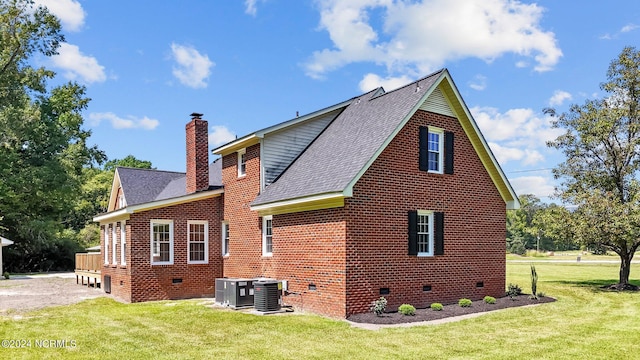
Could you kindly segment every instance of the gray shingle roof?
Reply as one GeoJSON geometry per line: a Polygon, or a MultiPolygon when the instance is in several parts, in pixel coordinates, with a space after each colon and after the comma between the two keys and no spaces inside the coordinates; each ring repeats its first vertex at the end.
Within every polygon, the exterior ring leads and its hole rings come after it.
{"type": "Polygon", "coordinates": [[[346,108],[290,166],[275,182],[270,185],[253,201],[252,205],[257,205],[321,194],[344,191],[350,183],[384,144],[389,137],[410,113],[416,109],[425,94],[440,76],[442,70],[398,89],[375,96],[376,90],[355,98],[346,108]],[[416,91],[417,83],[420,87],[420,91],[416,91]]]}
{"type": "MultiPolygon", "coordinates": [[[[128,206],[135,205],[187,195],[186,190],[186,173],[166,171],[150,169],[143,169],[122,167],[118,167],[117,169],[124,195],[128,206]]],[[[209,182],[210,188],[218,188],[222,186],[221,176],[222,166],[222,161],[218,159],[209,165],[209,182]]]]}

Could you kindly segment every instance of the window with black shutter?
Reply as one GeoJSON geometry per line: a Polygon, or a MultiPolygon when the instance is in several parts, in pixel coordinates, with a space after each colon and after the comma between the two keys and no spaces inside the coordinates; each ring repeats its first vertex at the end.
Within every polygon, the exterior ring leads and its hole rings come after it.
{"type": "Polygon", "coordinates": [[[408,212],[408,255],[425,256],[444,255],[444,213],[424,210],[413,210],[408,212]]]}

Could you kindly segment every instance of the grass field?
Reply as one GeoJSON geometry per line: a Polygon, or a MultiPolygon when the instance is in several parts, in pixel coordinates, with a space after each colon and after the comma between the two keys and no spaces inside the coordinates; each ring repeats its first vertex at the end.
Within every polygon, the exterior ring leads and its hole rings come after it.
{"type": "MultiPolygon", "coordinates": [[[[538,289],[556,298],[556,302],[533,307],[508,309],[453,323],[369,331],[350,327],[348,323],[312,315],[258,316],[204,307],[199,300],[157,302],[136,304],[122,304],[106,298],[86,301],[76,305],[51,308],[26,314],[24,318],[0,317],[0,339],[31,340],[30,348],[0,348],[0,359],[42,358],[87,359],[217,358],[222,359],[483,359],[531,358],[548,359],[623,359],[640,358],[640,294],[600,291],[599,286],[617,280],[618,264],[536,263],[539,278],[538,289]],[[37,348],[35,340],[69,340],[65,348],[37,348]]],[[[525,292],[530,291],[529,263],[508,263],[507,268],[507,282],[519,284],[525,292]]]]}

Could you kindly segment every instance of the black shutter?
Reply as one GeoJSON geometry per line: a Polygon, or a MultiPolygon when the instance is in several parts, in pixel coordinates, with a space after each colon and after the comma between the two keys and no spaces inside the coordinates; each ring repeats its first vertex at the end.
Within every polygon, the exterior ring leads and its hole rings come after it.
{"type": "Polygon", "coordinates": [[[444,171],[445,174],[454,174],[454,133],[446,131],[445,134],[445,142],[444,144],[445,150],[444,171]]]}
{"type": "Polygon", "coordinates": [[[417,226],[418,218],[417,211],[408,211],[408,255],[417,255],[418,251],[417,240],[417,226]]]}
{"type": "Polygon", "coordinates": [[[422,171],[428,171],[428,127],[421,126],[419,129],[419,169],[422,171]]]}
{"type": "Polygon", "coordinates": [[[435,238],[434,251],[435,255],[444,255],[444,213],[440,212],[434,212],[434,219],[435,224],[434,232],[435,230],[434,237],[435,238]]]}

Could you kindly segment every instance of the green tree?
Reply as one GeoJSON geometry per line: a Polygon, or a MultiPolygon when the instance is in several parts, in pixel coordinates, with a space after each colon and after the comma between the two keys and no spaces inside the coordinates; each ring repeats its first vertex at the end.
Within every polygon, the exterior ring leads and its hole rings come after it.
{"type": "Polygon", "coordinates": [[[576,205],[577,209],[571,217],[577,240],[586,245],[601,245],[619,255],[621,261],[618,288],[628,288],[631,261],[640,243],[640,185],[638,181],[640,166],[640,120],[638,110],[640,98],[640,54],[634,47],[626,47],[611,63],[607,72],[607,80],[599,87],[608,94],[603,99],[589,100],[582,105],[572,105],[569,111],[554,119],[553,126],[567,131],[548,145],[562,151],[567,159],[554,170],[555,176],[562,180],[559,190],[564,201],[576,205]]]}
{"type": "Polygon", "coordinates": [[[43,68],[35,69],[30,64],[31,57],[39,53],[47,57],[55,54],[59,45],[64,39],[60,32],[60,22],[44,8],[34,6],[33,2],[25,0],[8,0],[0,2],[0,139],[0,213],[3,234],[15,241],[15,245],[6,249],[6,267],[12,271],[43,270],[59,269],[68,266],[70,247],[63,233],[68,214],[72,211],[77,193],[81,187],[83,169],[102,162],[105,155],[95,147],[86,146],[90,132],[82,129],[83,119],[81,114],[89,100],[85,95],[85,88],[75,83],[70,83],[48,90],[46,86],[47,80],[54,77],[54,73],[43,68]]]}
{"type": "Polygon", "coordinates": [[[536,249],[536,233],[532,231],[532,222],[536,213],[544,206],[536,196],[531,194],[519,195],[519,200],[521,205],[519,209],[507,212],[507,243],[509,252],[516,253],[525,253],[521,248],[528,249],[536,249]],[[517,252],[509,250],[512,242],[517,252]]]}

